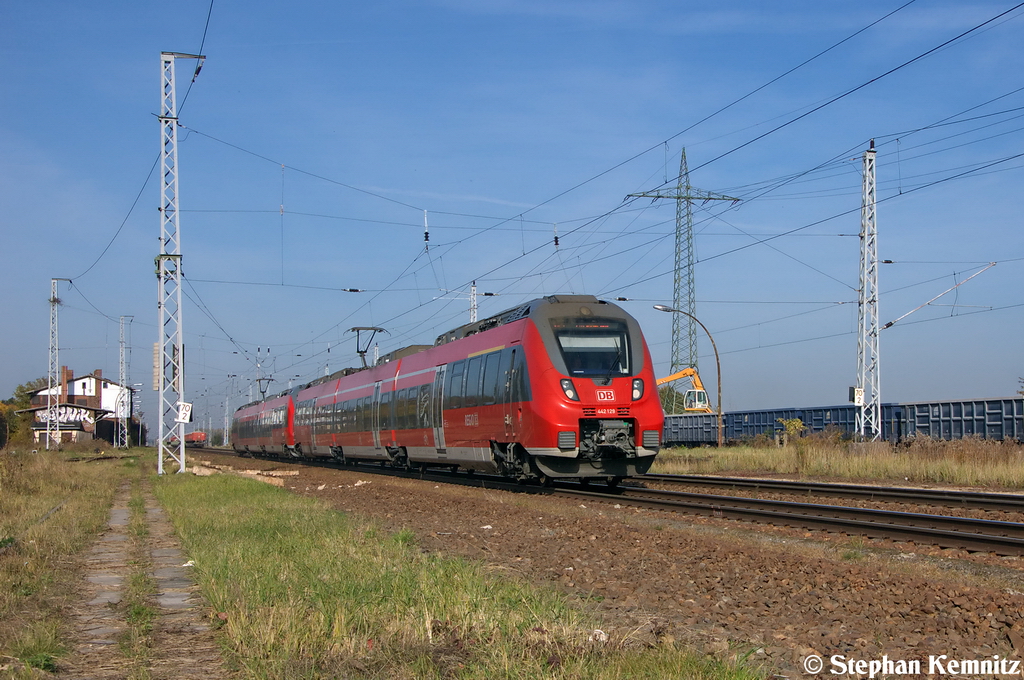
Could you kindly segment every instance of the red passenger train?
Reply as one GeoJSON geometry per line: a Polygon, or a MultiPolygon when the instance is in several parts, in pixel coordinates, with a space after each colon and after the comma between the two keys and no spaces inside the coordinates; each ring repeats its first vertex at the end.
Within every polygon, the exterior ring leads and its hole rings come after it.
{"type": "Polygon", "coordinates": [[[411,346],[384,356],[371,368],[345,370],[237,410],[232,423],[232,442],[237,453],[288,455],[298,458],[329,457],[342,461],[376,461],[401,467],[448,467],[494,473],[522,480],[561,478],[606,478],[610,483],[648,471],[659,449],[664,417],[658,395],[650,354],[637,322],[618,306],[591,296],[558,295],[541,298],[439,336],[433,346],[411,346]]]}

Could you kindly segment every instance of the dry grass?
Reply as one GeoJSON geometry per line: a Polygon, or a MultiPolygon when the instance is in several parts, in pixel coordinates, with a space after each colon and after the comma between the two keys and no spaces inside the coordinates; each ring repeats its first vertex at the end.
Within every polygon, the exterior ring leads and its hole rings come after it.
{"type": "Polygon", "coordinates": [[[68,463],[68,453],[8,449],[0,452],[0,666],[15,677],[33,677],[33,669],[52,670],[63,649],[61,638],[64,631],[65,610],[78,578],[74,560],[77,554],[104,525],[113,494],[124,474],[122,462],[68,463]]]}
{"type": "Polygon", "coordinates": [[[937,483],[1016,490],[1024,488],[1024,445],[1015,442],[968,438],[951,441],[916,438],[895,446],[885,443],[858,444],[840,441],[836,434],[827,434],[796,438],[788,446],[778,447],[762,442],[757,445],[732,446],[721,449],[674,449],[661,452],[654,466],[654,472],[680,474],[725,474],[732,473],[795,474],[805,477],[862,481],[937,483]]]}

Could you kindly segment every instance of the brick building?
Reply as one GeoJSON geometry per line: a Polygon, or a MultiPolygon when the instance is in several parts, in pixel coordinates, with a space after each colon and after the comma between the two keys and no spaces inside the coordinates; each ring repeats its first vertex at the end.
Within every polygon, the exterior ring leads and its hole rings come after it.
{"type": "MultiPolygon", "coordinates": [[[[85,376],[75,377],[73,371],[66,367],[61,367],[59,381],[52,392],[55,402],[61,442],[74,442],[101,439],[112,443],[115,437],[117,420],[123,417],[128,418],[130,438],[136,442],[139,438],[139,423],[133,419],[131,392],[130,388],[103,377],[100,368],[85,376]]],[[[48,386],[34,393],[31,402],[32,406],[24,412],[34,413],[32,428],[34,440],[38,443],[44,442],[46,437],[51,390],[48,386]]]]}

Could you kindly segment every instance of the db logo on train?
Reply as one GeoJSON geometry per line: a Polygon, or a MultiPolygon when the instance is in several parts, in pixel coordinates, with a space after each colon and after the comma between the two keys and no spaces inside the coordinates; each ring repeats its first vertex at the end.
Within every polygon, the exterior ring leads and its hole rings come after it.
{"type": "Polygon", "coordinates": [[[597,400],[602,401],[615,401],[615,395],[613,390],[596,390],[596,396],[597,400]]]}

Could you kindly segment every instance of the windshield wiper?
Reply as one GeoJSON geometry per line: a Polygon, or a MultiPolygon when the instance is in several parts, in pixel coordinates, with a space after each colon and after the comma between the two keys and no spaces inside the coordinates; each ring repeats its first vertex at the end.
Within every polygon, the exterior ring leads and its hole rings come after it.
{"type": "MultiPolygon", "coordinates": [[[[615,368],[617,364],[621,365],[620,361],[622,357],[622,346],[619,344],[616,354],[608,368],[606,375],[606,380],[610,383],[612,379],[615,368]]],[[[619,372],[621,373],[621,368],[619,372]]]]}

